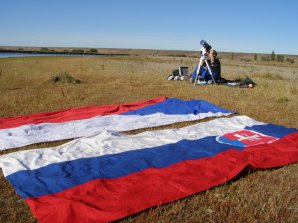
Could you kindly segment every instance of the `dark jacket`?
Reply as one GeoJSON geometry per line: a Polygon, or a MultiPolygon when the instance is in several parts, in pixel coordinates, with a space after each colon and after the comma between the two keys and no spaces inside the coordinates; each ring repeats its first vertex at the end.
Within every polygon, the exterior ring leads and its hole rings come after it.
{"type": "Polygon", "coordinates": [[[211,59],[208,59],[208,63],[210,66],[211,71],[215,80],[217,80],[221,78],[221,65],[220,60],[216,58],[214,61],[211,61],[211,59]]]}

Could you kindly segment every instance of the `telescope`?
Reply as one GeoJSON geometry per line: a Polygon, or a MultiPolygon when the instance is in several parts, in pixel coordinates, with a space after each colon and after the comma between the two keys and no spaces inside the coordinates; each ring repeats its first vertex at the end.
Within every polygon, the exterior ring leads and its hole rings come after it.
{"type": "Polygon", "coordinates": [[[216,83],[211,70],[208,62],[206,58],[207,55],[209,54],[212,47],[204,40],[201,40],[200,43],[203,47],[200,50],[200,56],[201,56],[198,68],[196,73],[196,77],[194,81],[194,86],[196,86],[199,74],[201,67],[205,61],[209,72],[214,84],[216,83]]]}
{"type": "Polygon", "coordinates": [[[204,40],[201,40],[200,43],[203,47],[200,49],[200,52],[201,56],[207,56],[209,54],[212,47],[204,40]]]}

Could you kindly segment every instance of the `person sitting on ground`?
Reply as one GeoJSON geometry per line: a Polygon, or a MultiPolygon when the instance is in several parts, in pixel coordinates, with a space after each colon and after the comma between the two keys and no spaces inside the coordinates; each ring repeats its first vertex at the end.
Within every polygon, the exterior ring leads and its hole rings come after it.
{"type": "Polygon", "coordinates": [[[212,78],[210,73],[209,71],[204,74],[200,77],[200,81],[203,83],[209,83],[209,84],[213,83],[213,79],[215,80],[215,83],[219,83],[219,82],[221,79],[221,65],[220,61],[217,57],[217,53],[215,50],[211,50],[209,54],[210,58],[210,59],[207,60],[208,65],[209,63],[210,69],[212,73],[213,78],[212,78]]]}
{"type": "MultiPolygon", "coordinates": [[[[206,66],[205,60],[202,65],[198,74],[198,79],[199,81],[201,77],[206,75],[206,74],[208,71],[207,64],[206,66]]],[[[195,80],[197,75],[198,66],[196,66],[194,70],[194,71],[191,76],[190,81],[192,84],[195,80]]]]}
{"type": "MultiPolygon", "coordinates": [[[[215,50],[211,50],[209,54],[210,58],[210,59],[206,60],[209,65],[214,79],[217,84],[221,79],[221,65],[220,61],[217,57],[217,53],[215,50]]],[[[203,84],[212,83],[213,83],[213,80],[207,67],[205,62],[204,61],[203,65],[200,70],[198,78],[199,82],[203,84]]],[[[192,75],[192,83],[195,80],[198,67],[197,65],[192,75]]]]}
{"type": "MultiPolygon", "coordinates": [[[[221,79],[221,65],[220,61],[217,57],[217,52],[215,50],[211,50],[209,54],[210,58],[210,59],[207,60],[209,65],[210,65],[210,68],[213,75],[213,77],[216,83],[221,79]]],[[[208,73],[210,76],[209,72],[208,73]]],[[[212,81],[212,78],[211,79],[212,81]]]]}

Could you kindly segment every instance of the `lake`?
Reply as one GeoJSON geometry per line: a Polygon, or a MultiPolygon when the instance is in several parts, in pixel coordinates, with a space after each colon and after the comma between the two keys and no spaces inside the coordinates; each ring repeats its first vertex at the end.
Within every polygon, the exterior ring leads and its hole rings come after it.
{"type": "Polygon", "coordinates": [[[104,56],[102,55],[77,55],[71,54],[73,55],[65,54],[42,54],[26,53],[0,53],[0,58],[4,58],[17,57],[34,57],[39,56],[37,57],[44,56],[68,56],[85,57],[93,57],[104,56]]]}

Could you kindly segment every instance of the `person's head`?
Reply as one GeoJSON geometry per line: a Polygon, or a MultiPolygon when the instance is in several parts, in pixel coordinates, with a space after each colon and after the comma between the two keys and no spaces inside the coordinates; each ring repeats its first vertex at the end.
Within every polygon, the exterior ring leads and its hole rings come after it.
{"type": "Polygon", "coordinates": [[[210,56],[212,60],[216,59],[217,55],[217,52],[215,50],[211,50],[209,56],[210,54],[210,56]]]}

